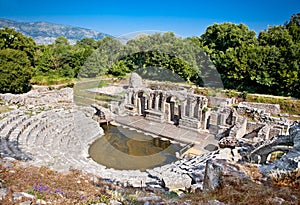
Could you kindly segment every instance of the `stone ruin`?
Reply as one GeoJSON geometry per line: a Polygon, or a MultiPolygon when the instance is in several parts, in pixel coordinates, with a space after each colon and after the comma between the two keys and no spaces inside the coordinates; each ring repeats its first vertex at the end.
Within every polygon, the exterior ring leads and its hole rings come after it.
{"type": "MultiPolygon", "coordinates": [[[[245,161],[265,164],[260,167],[261,172],[268,174],[274,169],[291,170],[299,168],[299,143],[300,123],[296,122],[290,127],[290,122],[282,118],[273,116],[259,105],[240,103],[236,109],[231,105],[235,102],[231,99],[216,99],[194,94],[191,89],[184,87],[178,87],[166,84],[144,84],[138,75],[131,78],[131,84],[127,91],[123,106],[119,106],[119,111],[132,115],[139,115],[147,119],[159,122],[170,123],[196,131],[206,131],[214,134],[219,141],[219,149],[209,153],[180,160],[174,163],[141,172],[137,170],[116,170],[105,167],[96,163],[89,157],[88,150],[90,144],[104,133],[96,121],[92,120],[95,110],[91,108],[76,107],[73,103],[73,91],[69,88],[58,90],[49,90],[49,88],[37,88],[29,93],[20,95],[4,94],[0,95],[3,101],[8,104],[19,103],[19,108],[0,115],[0,134],[1,140],[0,153],[1,157],[13,157],[27,162],[25,163],[41,166],[47,166],[56,170],[65,171],[76,168],[122,184],[137,187],[143,186],[164,187],[171,189],[209,189],[213,186],[213,172],[210,168],[211,164],[223,166],[218,160],[224,160],[235,163],[239,161],[245,161]],[[288,153],[280,159],[268,164],[268,157],[272,152],[280,150],[288,153]],[[216,108],[208,108],[208,102],[218,104],[216,108]],[[34,108],[36,112],[29,113],[34,108]]],[[[105,114],[109,116],[109,111],[105,109],[105,114]]]]}
{"type": "Polygon", "coordinates": [[[271,115],[280,114],[280,110],[279,105],[243,102],[239,104],[237,108],[233,108],[233,104],[237,102],[232,98],[209,97],[198,95],[193,93],[193,89],[187,88],[182,86],[158,83],[147,85],[138,74],[133,73],[130,79],[130,83],[129,87],[126,91],[125,99],[119,111],[121,113],[142,116],[146,119],[153,121],[164,123],[171,123],[178,126],[197,131],[207,131],[215,135],[218,140],[225,138],[229,140],[243,139],[248,142],[257,143],[281,135],[287,134],[290,122],[283,118],[272,117],[271,115]]]}
{"type": "Polygon", "coordinates": [[[172,123],[172,124],[194,130],[205,130],[207,126],[207,118],[206,111],[208,100],[205,96],[201,96],[196,94],[186,88],[172,85],[162,84],[152,84],[148,86],[143,85],[137,74],[133,74],[130,80],[130,85],[125,96],[124,107],[123,111],[130,115],[140,115],[149,120],[160,122],[172,123]]]}
{"type": "Polygon", "coordinates": [[[219,142],[219,147],[232,149],[239,148],[241,150],[247,147],[248,152],[243,152],[244,159],[254,162],[266,163],[268,155],[275,151],[281,151],[288,152],[292,147],[290,142],[286,139],[284,148],[276,145],[275,140],[289,138],[280,136],[288,136],[291,122],[284,118],[274,116],[280,116],[280,107],[276,104],[268,104],[243,102],[239,103],[237,107],[232,107],[236,102],[234,98],[207,97],[195,94],[192,89],[174,85],[158,83],[147,85],[137,74],[133,74],[130,80],[130,84],[125,96],[123,113],[141,116],[149,120],[164,123],[171,123],[178,126],[200,132],[205,131],[214,135],[219,142]],[[265,152],[264,156],[259,156],[261,160],[254,159],[253,151],[266,144],[269,144],[270,149],[265,152]]]}

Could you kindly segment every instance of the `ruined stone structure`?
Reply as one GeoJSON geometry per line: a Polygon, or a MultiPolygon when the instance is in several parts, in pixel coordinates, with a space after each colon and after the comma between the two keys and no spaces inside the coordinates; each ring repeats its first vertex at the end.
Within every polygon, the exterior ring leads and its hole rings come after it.
{"type": "MultiPolygon", "coordinates": [[[[250,161],[264,163],[270,153],[280,150],[287,152],[280,160],[276,160],[273,164],[261,165],[262,173],[268,173],[273,169],[292,170],[300,167],[300,122],[295,123],[289,130],[289,122],[281,118],[272,116],[264,109],[251,107],[251,104],[242,104],[236,109],[231,106],[231,101],[226,101],[213,110],[207,107],[208,101],[206,97],[194,94],[188,87],[173,86],[166,84],[156,84],[148,85],[143,82],[140,77],[133,75],[123,103],[119,105],[116,101],[120,113],[124,112],[154,121],[173,124],[193,130],[206,130],[215,135],[220,142],[221,148],[215,151],[190,158],[185,158],[170,164],[141,172],[137,170],[123,171],[108,168],[93,161],[89,156],[89,145],[102,135],[103,131],[97,122],[92,119],[96,109],[89,107],[78,107],[73,104],[73,90],[69,88],[58,90],[50,90],[46,88],[37,88],[29,93],[20,95],[4,94],[0,95],[2,101],[10,105],[15,103],[22,106],[5,113],[0,114],[0,157],[11,157],[24,160],[29,164],[48,167],[61,171],[67,171],[72,168],[79,169],[119,183],[140,187],[142,181],[142,186],[162,186],[172,189],[194,188],[203,189],[205,178],[205,169],[207,160],[223,159],[236,162],[244,157],[242,150],[246,150],[250,161]]],[[[107,118],[112,111],[101,109],[107,118]]],[[[215,99],[214,103],[218,104],[221,99],[215,99]]],[[[191,138],[191,134],[185,137],[191,138]]]]}
{"type": "Polygon", "coordinates": [[[184,127],[190,129],[197,130],[206,129],[207,127],[208,116],[207,116],[206,112],[208,100],[205,96],[196,95],[186,89],[182,87],[171,86],[166,84],[162,85],[157,84],[148,86],[149,87],[143,86],[138,87],[133,84],[131,84],[127,91],[124,105],[126,112],[132,115],[139,115],[153,121],[170,123],[184,127]]]}

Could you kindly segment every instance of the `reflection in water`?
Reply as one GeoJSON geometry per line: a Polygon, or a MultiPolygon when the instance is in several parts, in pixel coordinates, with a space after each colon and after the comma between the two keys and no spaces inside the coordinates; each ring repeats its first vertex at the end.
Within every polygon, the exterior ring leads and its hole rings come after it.
{"type": "Polygon", "coordinates": [[[132,170],[136,169],[143,170],[150,168],[167,164],[177,160],[175,156],[175,152],[181,149],[180,145],[172,144],[168,141],[164,141],[159,138],[153,138],[138,132],[120,127],[110,126],[103,125],[104,133],[106,134],[94,142],[91,146],[89,151],[91,156],[93,160],[107,167],[122,170],[132,170]]]}

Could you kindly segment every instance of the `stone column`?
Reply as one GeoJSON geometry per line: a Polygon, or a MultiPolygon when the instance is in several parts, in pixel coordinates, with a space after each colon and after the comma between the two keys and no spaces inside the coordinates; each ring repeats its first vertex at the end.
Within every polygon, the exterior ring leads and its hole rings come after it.
{"type": "Polygon", "coordinates": [[[164,119],[168,122],[170,122],[171,118],[170,113],[170,104],[165,102],[165,104],[164,102],[165,106],[164,119]]]}
{"type": "Polygon", "coordinates": [[[129,91],[127,97],[128,95],[128,99],[127,104],[133,104],[132,101],[133,94],[132,91],[129,91]]]}
{"type": "Polygon", "coordinates": [[[149,105],[148,106],[151,111],[153,108],[152,106],[153,102],[153,93],[151,93],[150,96],[149,101],[149,105]]]}
{"type": "Polygon", "coordinates": [[[185,117],[186,115],[185,116],[186,105],[186,101],[181,101],[181,117],[185,117]]]}
{"type": "Polygon", "coordinates": [[[155,95],[155,110],[159,110],[159,106],[158,108],[159,102],[159,95],[155,95]]]}
{"type": "Polygon", "coordinates": [[[190,116],[190,107],[191,107],[190,103],[190,99],[189,98],[186,100],[185,107],[185,116],[188,117],[190,116]]]}
{"type": "Polygon", "coordinates": [[[194,110],[195,104],[195,100],[190,98],[189,114],[189,118],[193,118],[194,116],[194,110]]]}
{"type": "Polygon", "coordinates": [[[193,117],[196,118],[198,121],[199,119],[199,112],[200,108],[200,104],[199,100],[200,102],[199,98],[196,98],[194,105],[194,107],[193,112],[194,110],[193,117]]]}
{"type": "Polygon", "coordinates": [[[137,107],[137,111],[138,115],[139,115],[143,114],[141,112],[141,99],[137,97],[136,102],[137,106],[135,107],[137,107]]]}
{"type": "Polygon", "coordinates": [[[165,105],[166,101],[165,103],[166,100],[164,94],[162,97],[162,101],[161,110],[164,114],[165,112],[165,105]]]}

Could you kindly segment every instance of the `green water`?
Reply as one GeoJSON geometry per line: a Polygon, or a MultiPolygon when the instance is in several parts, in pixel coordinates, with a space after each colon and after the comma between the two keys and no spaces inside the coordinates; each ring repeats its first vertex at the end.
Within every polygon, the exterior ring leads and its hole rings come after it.
{"type": "Polygon", "coordinates": [[[94,142],[91,146],[89,151],[90,155],[94,161],[107,167],[116,169],[121,170],[144,170],[155,167],[165,165],[177,160],[175,153],[181,149],[180,145],[170,143],[170,141],[152,137],[136,131],[120,127],[117,127],[109,125],[107,126],[103,126],[105,135],[100,138],[94,142]]]}

